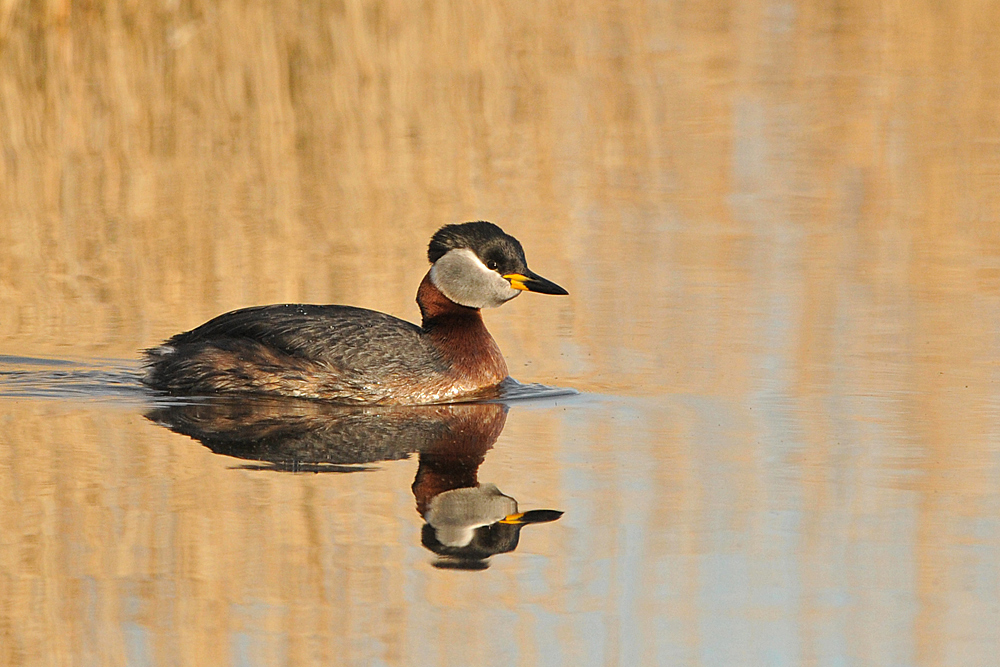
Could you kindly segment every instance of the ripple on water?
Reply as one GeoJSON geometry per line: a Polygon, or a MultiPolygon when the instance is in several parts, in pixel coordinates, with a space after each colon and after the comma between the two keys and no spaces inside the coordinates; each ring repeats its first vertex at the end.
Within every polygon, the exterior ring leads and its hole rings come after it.
{"type": "Polygon", "coordinates": [[[43,359],[0,355],[0,397],[71,399],[107,399],[140,398],[149,392],[141,383],[141,370],[137,362],[119,361],[102,361],[87,363],[53,359],[43,359]]]}
{"type": "Polygon", "coordinates": [[[509,377],[499,386],[499,394],[495,400],[503,403],[542,400],[575,395],[580,394],[576,389],[559,387],[536,383],[523,384],[509,377]]]}

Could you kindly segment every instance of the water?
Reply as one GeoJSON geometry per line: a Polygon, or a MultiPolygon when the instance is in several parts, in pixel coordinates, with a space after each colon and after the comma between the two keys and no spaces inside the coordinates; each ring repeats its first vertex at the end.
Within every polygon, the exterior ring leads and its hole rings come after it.
{"type": "Polygon", "coordinates": [[[806,3],[430,4],[175,3],[98,6],[13,2],[0,10],[0,665],[168,665],[993,665],[1000,640],[1000,395],[1000,169],[999,6],[974,1],[939,4],[806,3]],[[492,219],[522,241],[531,268],[570,290],[568,298],[527,294],[484,316],[517,381],[494,402],[418,408],[345,408],[314,403],[164,397],[141,386],[140,351],[227,310],[263,303],[346,303],[413,320],[428,238],[441,224],[492,219]]]}

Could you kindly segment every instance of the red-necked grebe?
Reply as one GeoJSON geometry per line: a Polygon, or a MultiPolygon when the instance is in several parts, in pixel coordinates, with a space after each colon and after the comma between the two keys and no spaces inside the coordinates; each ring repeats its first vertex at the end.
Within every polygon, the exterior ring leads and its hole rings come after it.
{"type": "Polygon", "coordinates": [[[146,374],[143,381],[151,387],[180,395],[231,394],[257,394],[317,399],[356,404],[419,404],[445,402],[486,392],[506,379],[508,371],[502,354],[481,319],[480,308],[500,306],[525,290],[564,296],[568,291],[529,270],[521,244],[492,223],[480,221],[443,226],[431,239],[427,255],[432,265],[420,285],[416,299],[422,315],[421,327],[383,313],[355,307],[331,305],[276,305],[247,308],[225,313],[192,330],[177,335],[145,353],[146,374]]]}

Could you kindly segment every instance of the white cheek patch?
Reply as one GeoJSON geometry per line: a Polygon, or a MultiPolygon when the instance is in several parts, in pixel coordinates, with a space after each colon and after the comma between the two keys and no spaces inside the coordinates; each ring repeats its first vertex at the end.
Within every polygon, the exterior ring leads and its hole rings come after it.
{"type": "Polygon", "coordinates": [[[521,292],[511,287],[510,283],[495,271],[491,270],[469,249],[456,249],[450,251],[435,262],[430,271],[431,281],[446,297],[457,304],[472,308],[496,307],[517,296],[521,292]]]}

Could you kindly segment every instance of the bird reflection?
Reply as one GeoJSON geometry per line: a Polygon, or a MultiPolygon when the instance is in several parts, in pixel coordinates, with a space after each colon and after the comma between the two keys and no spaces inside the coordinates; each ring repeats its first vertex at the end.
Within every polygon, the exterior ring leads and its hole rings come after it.
{"type": "Polygon", "coordinates": [[[368,464],[405,458],[416,452],[420,460],[412,488],[418,512],[424,520],[421,544],[438,556],[433,564],[438,568],[485,569],[492,555],[516,549],[522,527],[557,520],[563,512],[552,510],[519,511],[516,499],[502,493],[493,483],[479,483],[477,471],[504,428],[508,407],[498,402],[416,406],[338,406],[314,401],[217,399],[210,402],[158,408],[145,416],[172,431],[195,438],[215,453],[255,462],[240,468],[283,471],[352,472],[371,469],[368,464]]]}

